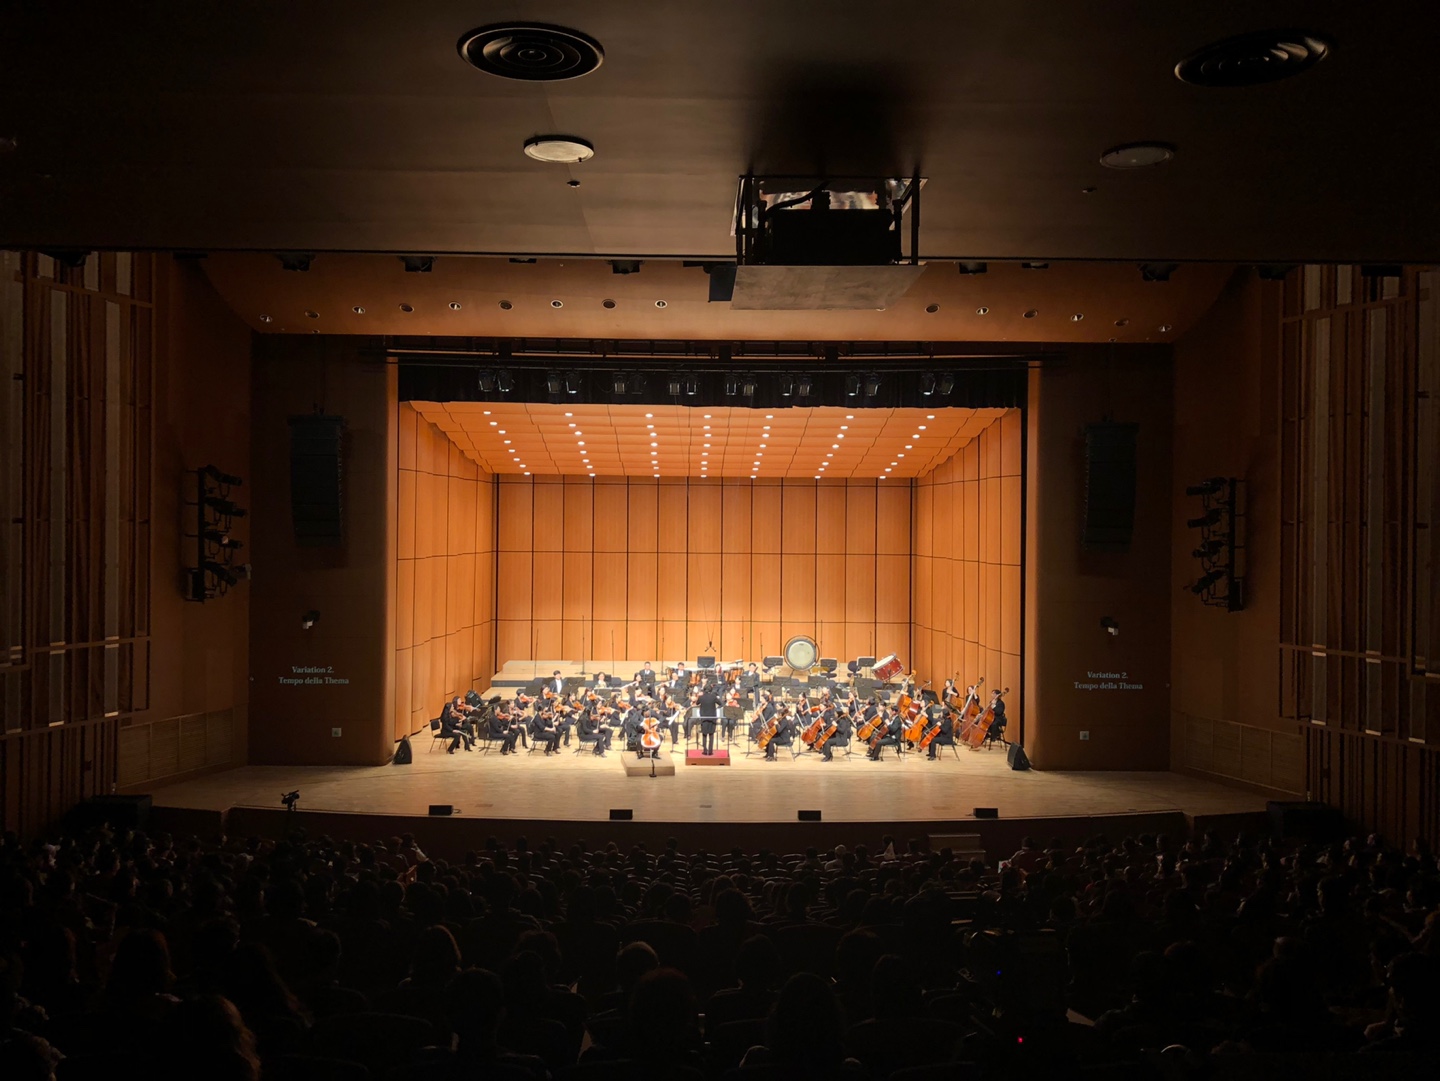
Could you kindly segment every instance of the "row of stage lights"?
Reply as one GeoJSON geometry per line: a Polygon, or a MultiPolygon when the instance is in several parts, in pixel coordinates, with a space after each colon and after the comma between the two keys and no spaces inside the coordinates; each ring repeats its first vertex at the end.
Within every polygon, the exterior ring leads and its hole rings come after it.
{"type": "Polygon", "coordinates": [[[194,546],[194,562],[187,570],[187,600],[201,602],[225,595],[229,588],[251,577],[251,564],[238,560],[238,553],[245,545],[234,534],[235,520],[246,517],[247,511],[232,499],[232,489],[244,484],[240,477],[226,473],[212,464],[190,472],[194,487],[186,502],[195,508],[194,532],[186,532],[185,536],[194,546]]]}
{"type": "Polygon", "coordinates": [[[1200,541],[1191,554],[1200,562],[1201,574],[1188,588],[1206,604],[1235,612],[1243,609],[1245,600],[1244,537],[1244,513],[1241,501],[1243,482],[1237,479],[1216,476],[1186,488],[1186,496],[1201,498],[1202,514],[1187,520],[1187,527],[1199,531],[1200,541]]]}

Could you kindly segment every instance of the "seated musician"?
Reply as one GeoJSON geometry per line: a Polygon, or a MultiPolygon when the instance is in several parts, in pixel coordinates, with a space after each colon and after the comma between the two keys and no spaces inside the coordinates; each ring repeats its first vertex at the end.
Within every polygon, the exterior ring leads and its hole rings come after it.
{"type": "Polygon", "coordinates": [[[555,708],[554,726],[558,736],[566,747],[570,745],[570,734],[580,707],[579,702],[571,701],[567,695],[555,708]]]}
{"type": "Polygon", "coordinates": [[[451,740],[446,753],[454,753],[462,741],[467,751],[473,750],[473,738],[466,730],[464,716],[458,707],[462,700],[457,696],[453,701],[448,702],[442,711],[440,733],[441,737],[451,740]]]}
{"type": "Polygon", "coordinates": [[[594,687],[598,690],[612,689],[614,685],[609,674],[600,671],[596,676],[594,687]]]}
{"type": "Polygon", "coordinates": [[[489,730],[491,739],[500,742],[502,755],[513,753],[519,734],[519,727],[514,718],[508,711],[504,712],[496,711],[489,720],[489,730]]]}
{"type": "Polygon", "coordinates": [[[884,733],[878,742],[873,741],[867,755],[873,760],[879,760],[885,746],[898,746],[902,737],[904,725],[904,717],[897,710],[885,723],[885,727],[880,730],[884,733]]]}
{"type": "Polygon", "coordinates": [[[609,748],[612,734],[609,728],[601,724],[596,718],[586,715],[581,719],[578,733],[578,737],[581,744],[594,743],[594,749],[592,753],[598,756],[604,756],[609,748]]]}
{"type": "Polygon", "coordinates": [[[765,751],[766,760],[773,761],[777,759],[777,750],[780,745],[788,747],[793,744],[796,730],[794,721],[788,708],[781,710],[777,731],[767,745],[765,751]]]}
{"type": "Polygon", "coordinates": [[[739,682],[742,693],[752,695],[758,691],[760,684],[760,676],[756,662],[751,662],[740,678],[739,682]]]}
{"type": "Polygon", "coordinates": [[[766,691],[761,697],[752,721],[749,734],[752,742],[758,740],[760,733],[768,722],[774,715],[777,710],[772,694],[766,691]]]}
{"type": "Polygon", "coordinates": [[[945,708],[937,721],[932,722],[941,725],[938,734],[934,736],[929,744],[926,757],[931,761],[937,758],[942,747],[954,745],[958,718],[954,710],[949,708],[945,708]]]}
{"type": "Polygon", "coordinates": [[[626,712],[621,723],[621,731],[627,750],[637,751],[647,709],[637,703],[626,712]]]}
{"type": "Polygon", "coordinates": [[[653,695],[657,677],[650,661],[645,661],[643,668],[635,675],[635,681],[646,694],[653,695]]]}
{"type": "Polygon", "coordinates": [[[689,675],[682,660],[672,671],[672,675],[670,685],[672,692],[682,692],[688,687],[689,681],[689,675]]]}
{"type": "Polygon", "coordinates": [[[833,761],[833,748],[849,746],[853,732],[853,723],[849,710],[833,706],[824,714],[825,726],[821,731],[827,731],[832,722],[836,727],[836,731],[827,740],[822,750],[823,761],[833,761]]]}
{"type": "Polygon", "coordinates": [[[532,722],[530,728],[531,737],[538,743],[545,744],[545,756],[558,753],[561,734],[557,725],[557,715],[554,709],[546,708],[538,711],[532,722]]]}
{"type": "Polygon", "coordinates": [[[1005,704],[1001,693],[998,689],[992,693],[991,707],[993,714],[991,723],[987,731],[986,738],[1005,744],[1004,734],[1006,723],[1005,704]]]}

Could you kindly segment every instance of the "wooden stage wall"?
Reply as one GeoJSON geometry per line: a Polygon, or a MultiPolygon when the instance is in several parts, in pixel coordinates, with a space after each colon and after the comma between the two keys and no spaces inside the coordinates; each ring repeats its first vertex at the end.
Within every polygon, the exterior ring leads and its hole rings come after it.
{"type": "Polygon", "coordinates": [[[701,655],[712,640],[717,654],[728,659],[777,654],[792,635],[814,635],[824,656],[847,658],[871,653],[910,655],[911,489],[905,482],[551,477],[498,477],[497,666],[511,659],[612,657],[661,661],[701,655]]]}
{"type": "Polygon", "coordinates": [[[944,463],[917,479],[915,487],[913,649],[914,665],[923,678],[933,678],[937,691],[945,677],[955,676],[962,687],[983,676],[987,688],[1011,687],[1010,708],[1017,709],[1020,685],[1023,501],[1022,465],[1023,415],[1019,409],[1009,411],[944,463]]]}

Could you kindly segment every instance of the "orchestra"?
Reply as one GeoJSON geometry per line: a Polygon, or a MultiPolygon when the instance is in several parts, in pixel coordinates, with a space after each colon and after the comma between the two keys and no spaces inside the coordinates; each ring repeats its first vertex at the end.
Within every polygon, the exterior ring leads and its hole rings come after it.
{"type": "Polygon", "coordinates": [[[889,747],[899,756],[922,752],[928,761],[940,761],[943,748],[976,750],[988,743],[1005,744],[1007,690],[992,689],[984,706],[981,679],[961,690],[956,678],[946,679],[938,695],[911,673],[889,686],[880,684],[863,697],[853,683],[834,687],[825,679],[812,688],[790,680],[778,696],[755,662],[687,669],[682,661],[661,674],[648,660],[627,683],[608,673],[596,673],[590,683],[555,670],[534,695],[519,687],[509,703],[498,695],[485,704],[475,693],[446,702],[436,726],[436,739],[447,744],[447,753],[473,749],[478,739],[499,745],[502,756],[517,753],[517,746],[543,748],[545,757],[561,753],[576,735],[576,752],[606,757],[614,743],[630,755],[652,759],[661,753],[667,732],[671,748],[696,739],[701,756],[714,756],[718,737],[722,747],[742,741],[766,762],[779,762],[781,747],[790,751],[790,760],[812,753],[826,764],[863,746],[867,759],[880,762],[889,747]]]}

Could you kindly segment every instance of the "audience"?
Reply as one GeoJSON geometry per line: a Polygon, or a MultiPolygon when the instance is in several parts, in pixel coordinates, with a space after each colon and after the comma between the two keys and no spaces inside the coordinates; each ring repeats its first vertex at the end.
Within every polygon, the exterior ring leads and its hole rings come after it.
{"type": "Polygon", "coordinates": [[[492,841],[456,862],[426,856],[409,836],[368,843],[319,837],[198,839],[105,830],[25,844],[9,834],[0,843],[0,1069],[6,1078],[150,1076],[251,1079],[298,1076],[413,1079],[592,1077],[909,1077],[914,1069],[1019,1076],[1045,1067],[1094,1077],[1245,1078],[1362,1053],[1346,1076],[1417,1076],[1440,1050],[1440,875],[1427,844],[1397,850],[1372,837],[1327,844],[1282,844],[1258,837],[1094,837],[1078,845],[1031,839],[998,866],[895,840],[794,854],[663,850],[492,841]]]}

